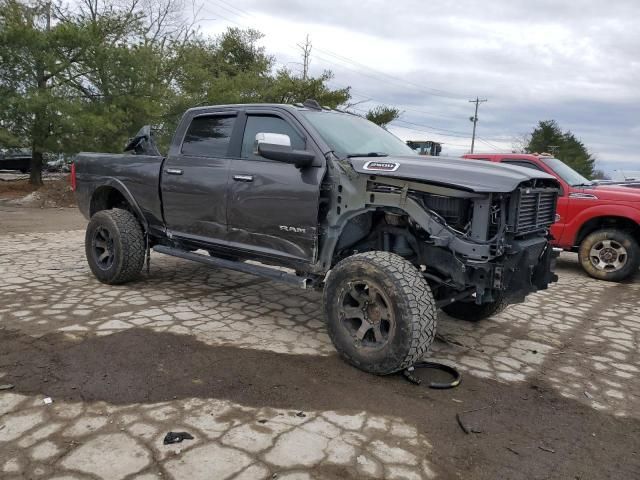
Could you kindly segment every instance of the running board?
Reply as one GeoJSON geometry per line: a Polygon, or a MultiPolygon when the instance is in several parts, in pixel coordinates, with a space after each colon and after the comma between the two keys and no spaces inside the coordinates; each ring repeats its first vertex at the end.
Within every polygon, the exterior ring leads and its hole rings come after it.
{"type": "Polygon", "coordinates": [[[233,270],[266,278],[276,281],[291,284],[306,289],[310,279],[281,271],[276,269],[263,266],[224,259],[196,253],[162,245],[157,245],[152,248],[156,252],[193,261],[214,267],[218,267],[233,270]]]}

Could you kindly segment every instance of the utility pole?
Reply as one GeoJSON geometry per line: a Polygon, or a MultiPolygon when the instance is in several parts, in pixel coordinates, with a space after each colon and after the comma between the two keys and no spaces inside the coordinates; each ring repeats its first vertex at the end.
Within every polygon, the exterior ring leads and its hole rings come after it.
{"type": "Polygon", "coordinates": [[[312,45],[307,33],[304,44],[296,44],[302,50],[303,54],[303,79],[306,80],[308,79],[309,68],[312,45]]]}
{"type": "Polygon", "coordinates": [[[488,102],[487,101],[487,99],[479,99],[477,96],[475,100],[469,100],[470,103],[475,103],[475,111],[474,116],[470,117],[470,121],[474,122],[473,123],[473,128],[471,148],[470,154],[474,152],[474,148],[476,132],[476,126],[478,119],[478,108],[480,103],[488,102]]]}

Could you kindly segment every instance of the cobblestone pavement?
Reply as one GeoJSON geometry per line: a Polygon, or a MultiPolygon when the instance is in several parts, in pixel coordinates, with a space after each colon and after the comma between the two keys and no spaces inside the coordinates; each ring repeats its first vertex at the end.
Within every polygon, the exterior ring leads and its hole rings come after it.
{"type": "MultiPolygon", "coordinates": [[[[45,386],[41,395],[0,389],[0,478],[204,479],[245,478],[435,478],[439,474],[432,461],[433,438],[403,418],[368,411],[294,410],[237,403],[229,399],[177,398],[161,402],[118,404],[102,401],[71,401],[55,399],[51,405],[44,405],[45,386]],[[196,439],[165,447],[161,441],[168,429],[191,432],[196,439]]],[[[184,335],[210,346],[221,346],[296,356],[333,356],[335,352],[324,329],[319,293],[303,291],[240,273],[217,270],[154,254],[149,278],[119,287],[103,286],[92,277],[84,260],[83,230],[66,231],[0,235],[0,327],[34,339],[56,333],[75,343],[138,329],[159,333],[184,335]]],[[[571,255],[560,258],[560,283],[487,321],[476,324],[452,320],[441,314],[437,339],[430,356],[457,365],[465,375],[516,386],[533,378],[542,379],[560,396],[611,417],[640,418],[640,283],[609,284],[586,278],[571,255]]],[[[10,366],[0,361],[0,386],[10,366]]]]}

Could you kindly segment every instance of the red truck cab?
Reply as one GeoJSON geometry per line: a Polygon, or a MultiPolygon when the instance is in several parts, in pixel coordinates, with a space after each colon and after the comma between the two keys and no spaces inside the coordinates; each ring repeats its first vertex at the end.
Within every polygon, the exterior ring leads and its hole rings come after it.
{"type": "Polygon", "coordinates": [[[548,155],[520,154],[465,154],[463,158],[496,162],[519,167],[536,169],[554,175],[561,184],[562,190],[558,199],[556,221],[551,228],[553,239],[553,245],[567,251],[577,252],[582,267],[592,277],[604,280],[619,281],[636,273],[640,265],[640,190],[619,185],[598,185],[590,181],[561,161],[548,155]]]}

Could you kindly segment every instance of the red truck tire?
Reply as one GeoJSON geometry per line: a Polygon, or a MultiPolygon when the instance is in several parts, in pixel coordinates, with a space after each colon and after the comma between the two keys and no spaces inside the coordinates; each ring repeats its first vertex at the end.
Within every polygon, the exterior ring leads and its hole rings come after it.
{"type": "Polygon", "coordinates": [[[591,277],[607,281],[618,282],[636,273],[640,265],[640,248],[635,238],[628,232],[616,229],[601,229],[590,234],[581,242],[578,253],[580,263],[583,268],[591,277]]]}

